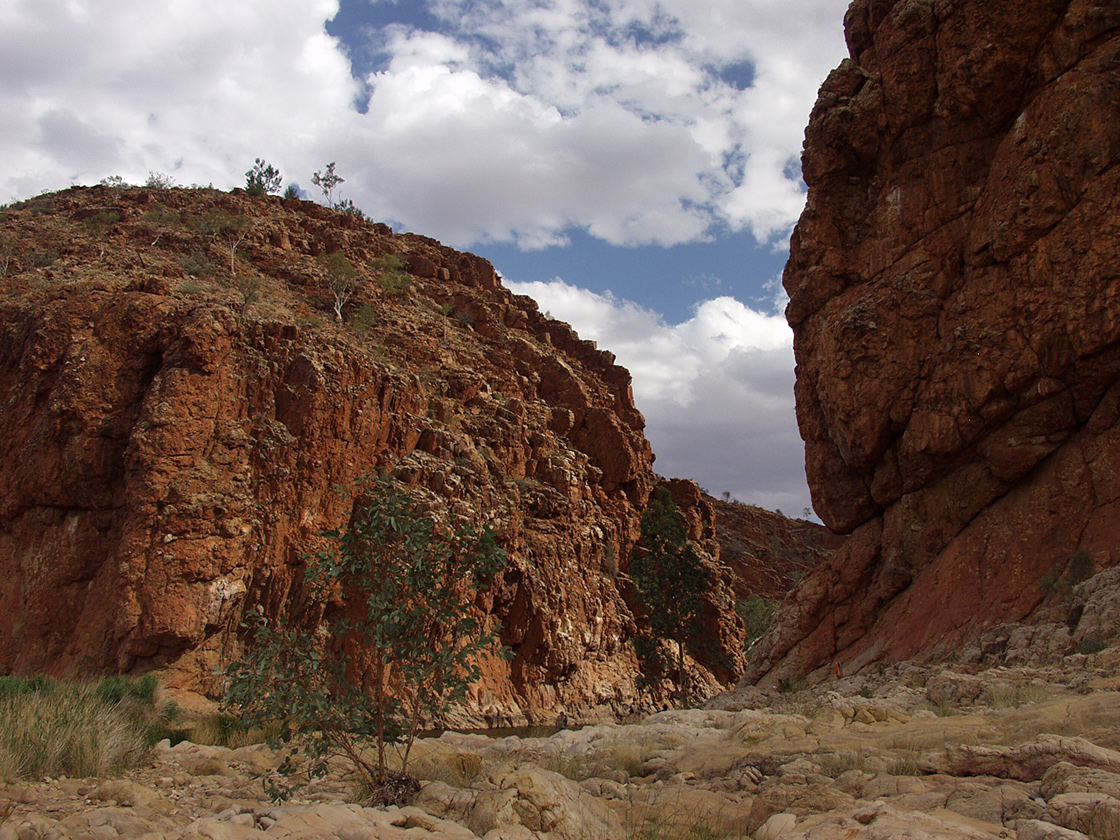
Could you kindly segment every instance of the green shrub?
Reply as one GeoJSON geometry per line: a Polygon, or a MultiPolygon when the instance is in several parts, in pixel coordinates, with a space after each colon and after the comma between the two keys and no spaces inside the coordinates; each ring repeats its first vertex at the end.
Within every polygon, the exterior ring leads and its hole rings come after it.
{"type": "Polygon", "coordinates": [[[777,689],[780,694],[790,694],[807,689],[809,686],[808,682],[804,677],[792,679],[781,679],[778,684],[777,689]]]}
{"type": "Polygon", "coordinates": [[[112,211],[103,211],[93,216],[86,219],[84,225],[91,236],[99,238],[105,235],[111,226],[119,222],[121,218],[119,213],[112,211]]]}
{"type": "Polygon", "coordinates": [[[1103,651],[1109,647],[1109,643],[1105,640],[1086,638],[1077,646],[1077,652],[1086,655],[1092,655],[1103,651]]]}
{"type": "Polygon", "coordinates": [[[171,176],[161,172],[149,171],[148,176],[143,186],[150,189],[170,189],[175,186],[175,182],[171,176]]]}
{"type": "Polygon", "coordinates": [[[144,706],[150,706],[154,705],[158,681],[154,674],[148,673],[137,679],[132,679],[121,676],[113,676],[104,678],[97,684],[96,689],[97,696],[104,702],[110,705],[119,704],[126,700],[132,701],[144,706]]]}
{"type": "Polygon", "coordinates": [[[357,333],[363,336],[367,334],[378,322],[380,316],[378,307],[372,303],[362,304],[352,315],[350,321],[357,333]]]}
{"type": "Polygon", "coordinates": [[[404,270],[405,264],[402,258],[396,255],[391,255],[385,257],[373,259],[367,265],[376,278],[380,287],[385,294],[392,296],[402,295],[411,286],[411,279],[404,270]]]}
{"type": "Polygon", "coordinates": [[[1046,593],[1064,595],[1070,592],[1072,588],[1083,582],[1095,574],[1095,563],[1091,555],[1084,549],[1080,549],[1072,555],[1064,569],[1059,560],[1043,577],[1040,581],[1040,586],[1046,593]]]}
{"type": "Polygon", "coordinates": [[[753,592],[745,598],[736,600],[736,611],[745,624],[745,643],[749,647],[762,637],[769,628],[775,614],[779,602],[775,599],[765,598],[753,592]]]}
{"type": "Polygon", "coordinates": [[[197,248],[188,256],[183,257],[180,261],[180,265],[184,272],[193,277],[200,278],[207,278],[213,275],[216,270],[216,266],[204,249],[197,248]]]}
{"type": "Polygon", "coordinates": [[[49,692],[54,690],[55,685],[54,681],[47,677],[40,675],[28,679],[12,676],[0,676],[0,699],[37,692],[49,692]]]}
{"type": "Polygon", "coordinates": [[[347,215],[354,216],[362,220],[368,220],[363,211],[354,204],[352,200],[348,199],[342,199],[334,206],[338,211],[347,215]]]}

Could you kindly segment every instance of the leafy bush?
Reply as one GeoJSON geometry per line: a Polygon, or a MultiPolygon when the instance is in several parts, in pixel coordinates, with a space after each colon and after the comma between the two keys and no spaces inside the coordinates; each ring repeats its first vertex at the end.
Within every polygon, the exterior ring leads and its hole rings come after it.
{"type": "Polygon", "coordinates": [[[261,158],[255,158],[254,166],[246,174],[246,191],[249,195],[260,196],[279,192],[282,181],[281,173],[261,158]]]}
{"type": "Polygon", "coordinates": [[[121,218],[119,213],[112,211],[103,211],[93,216],[86,219],[84,223],[87,230],[92,237],[101,237],[105,235],[111,226],[119,222],[121,218]]]}
{"type": "Polygon", "coordinates": [[[363,220],[367,219],[366,214],[349,199],[345,199],[340,201],[335,205],[335,209],[347,215],[351,215],[363,220]]]}
{"type": "Polygon", "coordinates": [[[376,279],[383,292],[391,296],[396,296],[404,293],[410,286],[410,279],[404,269],[405,265],[404,261],[400,256],[390,255],[370,260],[367,266],[376,279]]]}
{"type": "Polygon", "coordinates": [[[169,189],[174,187],[175,183],[172,177],[164,173],[160,172],[149,171],[148,176],[143,186],[150,189],[169,189]]]}
{"type": "Polygon", "coordinates": [[[113,676],[102,679],[96,686],[96,692],[99,699],[110,705],[117,705],[127,700],[145,706],[150,706],[154,705],[158,681],[154,674],[149,673],[137,679],[131,679],[120,676],[113,676]]]}
{"type": "Polygon", "coordinates": [[[344,756],[380,802],[403,801],[417,788],[407,773],[409,751],[425,718],[438,717],[448,704],[461,701],[480,673],[476,658],[496,641],[496,631],[483,632],[474,611],[472,594],[485,588],[506,560],[490,529],[479,531],[465,521],[440,527],[387,479],[361,481],[347,528],[325,532],[330,547],[310,557],[306,580],[321,597],[343,599],[329,626],[329,643],[311,630],[271,625],[259,611],[250,613],[246,624],[252,634],[247,656],[229,667],[230,689],[223,708],[239,717],[245,727],[281,726],[281,739],[293,743],[292,756],[302,751],[313,760],[312,773],[322,772],[330,755],[344,756]],[[389,772],[385,749],[393,743],[403,744],[400,773],[389,772]],[[370,742],[378,749],[376,766],[367,761],[361,751],[370,742]]]}
{"type": "Polygon", "coordinates": [[[216,266],[204,249],[198,247],[191,254],[180,259],[180,265],[188,275],[199,278],[209,278],[216,270],[216,266]]]}
{"type": "Polygon", "coordinates": [[[376,325],[380,317],[378,307],[373,304],[367,303],[358,308],[351,318],[351,322],[356,332],[364,336],[376,325]]]}
{"type": "Polygon", "coordinates": [[[215,242],[219,242],[230,250],[230,278],[235,277],[235,260],[236,250],[251,232],[252,220],[245,215],[235,215],[219,210],[213,210],[201,216],[191,217],[188,221],[188,226],[215,242]]]}
{"type": "Polygon", "coordinates": [[[745,625],[745,642],[748,647],[752,645],[764,635],[769,628],[777,609],[779,602],[775,599],[766,598],[753,593],[744,598],[736,600],[736,610],[745,625]]]}
{"type": "Polygon", "coordinates": [[[189,738],[192,743],[225,747],[235,749],[250,745],[263,743],[279,736],[280,730],[276,728],[269,730],[246,727],[242,721],[231,715],[218,713],[207,717],[197,722],[190,732],[189,738]]]}

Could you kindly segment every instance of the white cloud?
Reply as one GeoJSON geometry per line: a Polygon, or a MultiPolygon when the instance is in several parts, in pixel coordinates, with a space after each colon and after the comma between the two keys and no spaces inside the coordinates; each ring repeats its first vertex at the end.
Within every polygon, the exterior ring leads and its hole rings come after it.
{"type": "Polygon", "coordinates": [[[325,33],[323,24],[337,12],[337,0],[230,0],[206,8],[181,0],[11,0],[0,7],[0,111],[6,118],[0,141],[0,201],[115,173],[141,181],[150,169],[170,173],[181,183],[240,184],[254,157],[263,156],[300,183],[329,160],[337,160],[344,195],[372,214],[464,247],[482,241],[516,241],[526,248],[563,243],[565,231],[577,226],[612,244],[669,244],[704,239],[719,225],[750,230],[762,241],[784,236],[804,201],[799,179],[788,175],[818,83],[842,55],[840,19],[847,0],[808,0],[793,13],[777,0],[604,0],[592,4],[581,0],[431,0],[446,25],[441,33],[392,28],[384,34],[389,66],[365,81],[371,95],[367,114],[354,107],[362,91],[339,44],[325,33]],[[721,79],[724,68],[752,65],[753,82],[744,90],[721,79]]]}
{"type": "Polygon", "coordinates": [[[793,391],[794,367],[791,332],[782,315],[758,312],[727,296],[708,300],[698,306],[692,318],[678,325],[667,324],[660,316],[633,303],[572,286],[562,281],[520,283],[505,281],[514,292],[534,297],[543,311],[569,323],[583,336],[611,350],[632,375],[636,403],[647,419],[646,433],[657,456],[656,469],[665,476],[692,478],[715,495],[729,492],[739,500],[799,516],[810,503],[804,472],[804,451],[795,420],[793,391]]]}

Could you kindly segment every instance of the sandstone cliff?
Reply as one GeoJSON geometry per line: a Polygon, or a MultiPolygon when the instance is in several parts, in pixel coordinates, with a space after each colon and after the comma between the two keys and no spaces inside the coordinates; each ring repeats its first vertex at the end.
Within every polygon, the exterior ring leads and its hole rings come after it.
{"type": "Polygon", "coordinates": [[[848,668],[945,652],[989,625],[1026,618],[1047,599],[1043,579],[1070,573],[1071,557],[1086,551],[1098,570],[1120,562],[1120,125],[1120,6],[1097,0],[1042,0],[1030,4],[926,0],[855,0],[844,20],[850,55],[825,81],[807,131],[803,165],[809,200],[795,232],[784,281],[791,298],[786,316],[795,329],[798,416],[815,507],[827,526],[851,535],[836,557],[797,589],[748,673],[750,680],[802,674],[837,658],[848,668]]]}
{"type": "MultiPolygon", "coordinates": [[[[257,603],[285,621],[314,622],[322,607],[303,584],[303,556],[323,529],[340,524],[348,508],[336,490],[363,473],[392,471],[437,518],[452,511],[495,525],[512,561],[499,583],[478,604],[516,655],[511,661],[490,662],[470,705],[474,720],[516,723],[558,707],[618,713],[648,701],[637,693],[625,572],[643,508],[657,480],[627,371],[564,324],[541,315],[531,300],[508,293],[486,260],[307,202],[198,190],[127,190],[96,187],[45,195],[0,212],[3,296],[0,305],[0,578],[0,672],[78,674],[159,669],[175,685],[213,692],[222,666],[238,652],[237,626],[246,607],[257,603]],[[407,278],[370,279],[345,307],[346,322],[336,324],[319,254],[341,252],[359,268],[393,253],[405,261],[407,278]]],[[[741,667],[741,632],[728,586],[712,597],[712,624],[733,654],[725,681],[741,667]]],[[[672,483],[695,538],[718,556],[711,521],[694,484],[672,483]]]]}

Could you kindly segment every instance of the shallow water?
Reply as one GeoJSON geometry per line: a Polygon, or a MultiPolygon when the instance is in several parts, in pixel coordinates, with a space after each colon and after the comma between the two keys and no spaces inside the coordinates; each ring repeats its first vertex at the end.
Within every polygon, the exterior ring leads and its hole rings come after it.
{"type": "MultiPolygon", "coordinates": [[[[438,729],[428,730],[420,733],[420,737],[429,738],[438,738],[445,732],[450,731],[462,734],[479,734],[495,739],[513,736],[520,738],[547,738],[554,734],[558,731],[557,727],[548,725],[540,725],[536,726],[514,727],[501,727],[478,729],[438,729]]],[[[583,728],[583,724],[576,724],[564,728],[575,732],[583,728]]]]}

